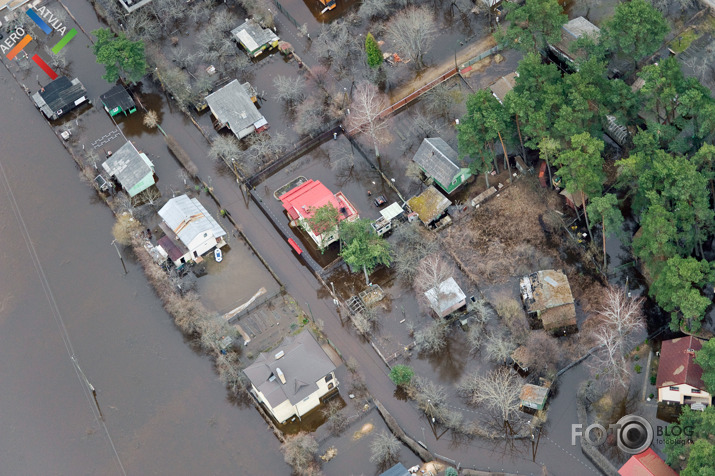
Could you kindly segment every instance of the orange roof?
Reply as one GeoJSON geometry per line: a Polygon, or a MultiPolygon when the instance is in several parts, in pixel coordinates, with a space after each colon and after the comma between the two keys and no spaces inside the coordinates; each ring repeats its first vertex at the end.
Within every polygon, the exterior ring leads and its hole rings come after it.
{"type": "Polygon", "coordinates": [[[621,476],[677,476],[677,473],[671,468],[649,447],[647,450],[637,455],[632,456],[620,469],[618,473],[621,476]]]}
{"type": "Polygon", "coordinates": [[[308,220],[313,215],[314,211],[330,203],[341,212],[339,216],[339,220],[345,219],[355,214],[354,208],[340,192],[336,196],[325,186],[319,181],[309,180],[299,186],[292,189],[279,197],[292,220],[296,220],[301,217],[308,220]]]}

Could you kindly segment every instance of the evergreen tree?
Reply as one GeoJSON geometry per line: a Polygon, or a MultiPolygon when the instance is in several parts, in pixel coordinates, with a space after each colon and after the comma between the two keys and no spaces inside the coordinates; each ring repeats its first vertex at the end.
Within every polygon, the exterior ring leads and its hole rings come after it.
{"type": "Polygon", "coordinates": [[[366,36],[365,43],[365,50],[367,58],[367,64],[372,68],[377,68],[381,66],[383,62],[383,55],[379,45],[372,34],[368,32],[366,36]]]}

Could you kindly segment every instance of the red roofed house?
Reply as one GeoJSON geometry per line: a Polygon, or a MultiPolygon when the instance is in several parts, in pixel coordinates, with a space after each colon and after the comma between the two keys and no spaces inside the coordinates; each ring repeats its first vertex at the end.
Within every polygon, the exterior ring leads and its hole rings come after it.
{"type": "Polygon", "coordinates": [[[695,353],[702,348],[702,341],[692,336],[663,341],[660,354],[660,360],[657,377],[656,385],[658,389],[658,402],[672,402],[689,405],[698,403],[708,405],[712,404],[712,396],[705,390],[705,386],[702,380],[702,368],[693,361],[695,353]]]}
{"type": "Polygon", "coordinates": [[[677,476],[677,473],[671,468],[649,447],[647,450],[637,455],[633,455],[621,468],[618,473],[621,476],[677,476]]]}
{"type": "Polygon", "coordinates": [[[292,189],[279,197],[290,218],[301,225],[321,249],[336,241],[339,236],[337,227],[317,235],[312,231],[308,221],[318,209],[328,204],[332,204],[339,212],[339,221],[346,219],[350,221],[356,220],[359,216],[355,208],[341,192],[333,193],[319,181],[308,180],[304,183],[292,189]]]}

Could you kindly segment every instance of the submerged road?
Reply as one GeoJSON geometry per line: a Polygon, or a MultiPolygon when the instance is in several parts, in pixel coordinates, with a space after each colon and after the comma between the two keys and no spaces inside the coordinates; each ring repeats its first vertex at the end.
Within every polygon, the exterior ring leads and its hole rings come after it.
{"type": "MultiPolygon", "coordinates": [[[[240,467],[260,469],[260,474],[288,474],[281,458],[276,458],[278,444],[252,408],[236,408],[224,401],[225,392],[215,378],[208,359],[194,355],[184,343],[150,291],[137,266],[130,263],[130,274],[124,279],[111,267],[120,267],[109,245],[112,216],[103,205],[91,205],[88,191],[80,186],[70,161],[28,101],[18,92],[9,107],[21,111],[30,127],[5,128],[3,137],[32,137],[48,149],[31,151],[31,157],[54,161],[49,166],[25,159],[22,143],[10,155],[10,183],[39,183],[16,191],[17,201],[31,224],[29,238],[40,250],[38,262],[48,268],[48,283],[61,289],[56,298],[68,321],[68,332],[80,349],[76,351],[83,370],[98,389],[108,431],[100,431],[102,422],[93,415],[92,402],[65,351],[50,309],[44,309],[45,320],[32,325],[41,332],[44,352],[50,362],[40,362],[30,346],[0,345],[1,371],[13,373],[19,392],[12,404],[0,401],[0,424],[21,436],[1,456],[21,455],[12,459],[18,469],[46,446],[64,448],[67,456],[60,458],[66,474],[121,474],[117,458],[113,458],[111,435],[123,464],[137,474],[163,474],[173,467],[180,474],[219,473],[240,467]],[[44,444],[21,446],[42,434],[46,420],[32,414],[31,408],[56,408],[65,427],[47,432],[44,444]],[[61,393],[51,396],[42,383],[49,380],[61,393]],[[29,354],[23,367],[10,366],[24,353],[29,354]],[[37,401],[22,399],[25,394],[37,396],[37,401]],[[5,411],[21,407],[25,413],[5,411]],[[70,284],[64,276],[77,276],[70,284]]],[[[413,404],[396,399],[388,370],[372,348],[341,323],[330,296],[307,267],[303,266],[256,205],[245,201],[233,178],[217,175],[216,165],[206,157],[207,145],[203,137],[180,112],[162,108],[162,128],[176,137],[198,165],[202,179],[211,176],[216,196],[301,305],[307,301],[316,317],[325,321],[325,332],[346,358],[354,356],[371,393],[383,403],[412,437],[419,440],[426,421],[413,404]]],[[[520,448],[516,454],[491,441],[451,439],[449,434],[437,440],[428,432],[425,443],[430,450],[460,462],[463,466],[525,474],[541,474],[543,463],[555,475],[598,474],[577,447],[570,447],[570,424],[576,422],[574,403],[575,388],[584,375],[579,367],[566,374],[560,394],[551,404],[552,426],[548,440],[541,441],[535,463],[531,461],[531,448],[520,448]]],[[[32,276],[37,265],[28,262],[22,247],[15,246],[10,253],[24,258],[13,261],[13,266],[28,278],[28,288],[3,287],[9,296],[23,296],[36,307],[42,304],[29,296],[42,296],[43,282],[32,276]]],[[[64,1],[87,32],[102,26],[85,0],[64,1]]],[[[8,315],[16,325],[25,316],[39,312],[32,308],[7,310],[0,295],[0,325],[9,326],[8,315]]],[[[101,66],[82,64],[80,68],[85,84],[101,86],[101,66]]],[[[3,242],[22,243],[17,233],[6,226],[12,217],[5,213],[3,242]]],[[[142,146],[159,148],[163,140],[155,135],[142,136],[142,146]]],[[[48,474],[49,457],[38,460],[34,474],[48,474]]],[[[32,328],[25,330],[23,342],[34,342],[32,328]]],[[[0,336],[18,335],[16,330],[6,327],[0,336]]],[[[3,284],[9,286],[11,279],[5,275],[3,284]]]]}

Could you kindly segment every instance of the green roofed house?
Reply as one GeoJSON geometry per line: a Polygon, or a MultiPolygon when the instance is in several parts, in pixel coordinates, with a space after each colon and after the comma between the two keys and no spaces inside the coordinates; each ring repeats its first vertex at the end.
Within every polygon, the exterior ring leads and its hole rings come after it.
{"type": "Polygon", "coordinates": [[[145,154],[138,151],[131,142],[128,142],[111,155],[112,156],[101,165],[107,174],[114,177],[128,193],[131,198],[155,184],[154,175],[154,165],[145,154]]]}
{"type": "Polygon", "coordinates": [[[432,178],[437,185],[448,194],[450,194],[462,185],[471,175],[469,168],[460,167],[455,163],[459,161],[457,152],[452,148],[441,138],[425,138],[413,158],[413,161],[419,165],[428,178],[432,178]]]}
{"type": "Polygon", "coordinates": [[[120,85],[115,85],[112,89],[101,95],[100,99],[106,111],[113,117],[121,113],[127,115],[136,112],[136,105],[133,99],[124,87],[120,85]]]}
{"type": "Polygon", "coordinates": [[[280,39],[272,30],[263,27],[253,20],[249,19],[242,24],[231,31],[232,35],[241,46],[247,51],[250,56],[255,57],[259,56],[264,50],[278,46],[280,39]]]}

